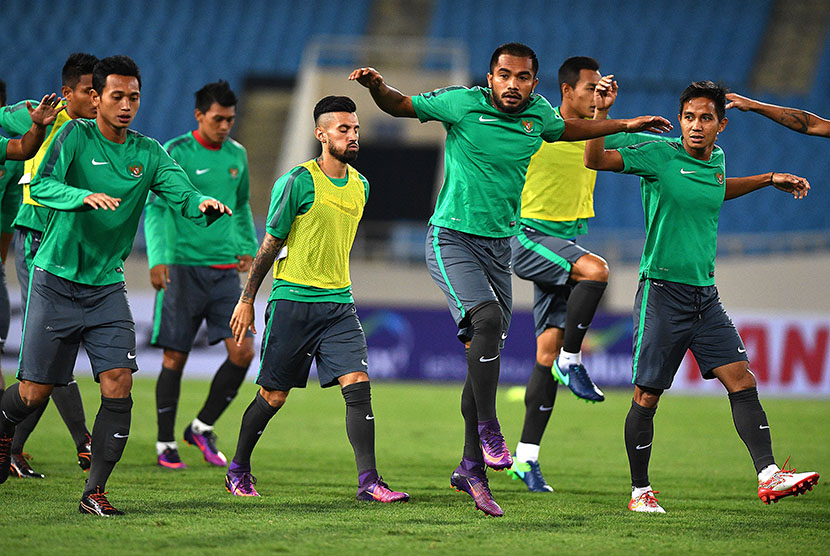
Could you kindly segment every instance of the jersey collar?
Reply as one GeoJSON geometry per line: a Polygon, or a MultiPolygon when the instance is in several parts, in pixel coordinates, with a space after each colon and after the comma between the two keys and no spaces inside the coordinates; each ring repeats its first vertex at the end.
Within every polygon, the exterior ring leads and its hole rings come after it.
{"type": "Polygon", "coordinates": [[[215,144],[210,142],[205,139],[199,134],[198,130],[195,130],[191,133],[196,141],[205,148],[209,150],[216,151],[220,150],[223,144],[215,144]]]}

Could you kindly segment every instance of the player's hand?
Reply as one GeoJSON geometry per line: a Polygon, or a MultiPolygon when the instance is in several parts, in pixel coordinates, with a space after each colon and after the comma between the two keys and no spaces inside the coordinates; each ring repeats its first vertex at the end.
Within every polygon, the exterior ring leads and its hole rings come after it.
{"type": "Polygon", "coordinates": [[[726,109],[736,108],[742,111],[750,111],[754,102],[752,99],[742,96],[736,93],[727,93],[726,97],[729,102],[725,106],[726,109]]]}
{"type": "Polygon", "coordinates": [[[380,87],[384,82],[384,80],[380,73],[375,69],[371,67],[364,67],[353,70],[347,80],[355,81],[370,89],[375,89],[380,87]]]}
{"type": "Polygon", "coordinates": [[[150,269],[150,278],[152,286],[156,290],[166,290],[166,285],[170,283],[169,272],[169,267],[165,264],[158,264],[150,269]]]}
{"type": "Polygon", "coordinates": [[[236,342],[237,346],[241,346],[245,337],[246,332],[249,328],[252,333],[256,334],[255,324],[254,326],[255,313],[253,304],[240,301],[237,303],[229,323],[234,338],[236,342]]]}
{"type": "Polygon", "coordinates": [[[228,207],[220,202],[214,199],[207,199],[209,200],[202,201],[199,206],[200,211],[205,214],[223,214],[232,215],[232,210],[228,207]]]}
{"type": "Polygon", "coordinates": [[[782,191],[791,193],[796,200],[800,200],[806,196],[810,188],[809,182],[804,178],[792,174],[776,172],[772,174],[772,182],[773,186],[782,191]]]}
{"type": "Polygon", "coordinates": [[[236,257],[238,261],[237,266],[238,272],[246,272],[250,270],[254,258],[250,255],[237,255],[236,257]]]}
{"type": "Polygon", "coordinates": [[[94,193],[87,196],[83,199],[83,203],[93,208],[93,209],[114,210],[120,205],[121,198],[115,198],[103,193],[94,193]]]}
{"type": "Polygon", "coordinates": [[[43,97],[37,107],[33,107],[30,101],[25,102],[32,121],[35,125],[42,126],[46,126],[52,124],[60,112],[65,109],[65,105],[60,104],[63,99],[54,93],[43,97]]]}
{"type": "Polygon", "coordinates": [[[673,127],[669,120],[659,116],[642,116],[626,120],[626,132],[631,133],[645,131],[649,131],[657,133],[662,133],[670,131],[673,127]]]}
{"type": "Polygon", "coordinates": [[[596,110],[601,111],[605,111],[609,110],[616,100],[618,88],[617,82],[613,79],[614,75],[613,74],[602,77],[595,87],[593,99],[596,110]]]}

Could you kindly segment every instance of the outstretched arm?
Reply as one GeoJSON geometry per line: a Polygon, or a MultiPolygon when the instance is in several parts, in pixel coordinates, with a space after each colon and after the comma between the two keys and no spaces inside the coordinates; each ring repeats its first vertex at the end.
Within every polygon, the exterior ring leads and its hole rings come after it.
{"type": "Polygon", "coordinates": [[[357,68],[349,75],[348,80],[355,81],[368,88],[373,99],[379,108],[390,115],[397,117],[405,117],[416,118],[417,116],[413,106],[411,97],[404,95],[398,90],[387,85],[382,77],[376,69],[369,67],[357,68]]]}
{"type": "Polygon", "coordinates": [[[752,111],[765,116],[795,131],[806,134],[826,137],[830,137],[830,120],[824,119],[807,111],[765,103],[745,97],[735,93],[728,93],[727,98],[730,102],[726,105],[727,109],[736,108],[742,111],[752,111]]]}
{"type": "Polygon", "coordinates": [[[28,100],[26,104],[32,121],[32,125],[29,131],[19,139],[9,141],[7,145],[6,158],[13,160],[27,160],[35,155],[43,142],[46,134],[46,127],[55,121],[57,115],[65,108],[59,104],[62,99],[53,93],[44,97],[35,109],[28,100]]]}
{"type": "Polygon", "coordinates": [[[795,199],[800,200],[806,196],[810,188],[809,182],[804,178],[789,173],[772,172],[753,176],[733,178],[727,178],[726,182],[725,195],[724,200],[730,200],[752,192],[758,189],[771,185],[782,191],[792,194],[795,199]]]}
{"type": "Polygon", "coordinates": [[[264,239],[252,263],[245,286],[230,320],[230,326],[237,345],[241,345],[248,327],[255,334],[254,317],[255,317],[253,303],[257,292],[265,276],[273,265],[276,258],[284,243],[285,238],[278,238],[266,232],[264,239]]]}

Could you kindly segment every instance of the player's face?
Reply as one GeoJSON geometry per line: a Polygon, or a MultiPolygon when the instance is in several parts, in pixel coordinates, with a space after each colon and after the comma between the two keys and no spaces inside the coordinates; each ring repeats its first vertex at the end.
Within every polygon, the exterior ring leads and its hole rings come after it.
{"type": "Polygon", "coordinates": [[[714,101],[705,97],[695,97],[685,103],[682,113],[678,115],[681,127],[683,144],[687,151],[706,151],[714,146],[718,133],[724,129],[727,123],[727,119],[719,120],[714,101]]]}
{"type": "Polygon", "coordinates": [[[235,120],[236,110],[235,106],[223,106],[215,101],[205,113],[197,109],[195,111],[195,117],[198,123],[198,130],[200,135],[206,140],[215,144],[219,144],[225,141],[235,120]]]}
{"type": "Polygon", "coordinates": [[[568,84],[564,84],[563,103],[568,103],[571,109],[575,111],[580,118],[590,118],[594,116],[595,107],[593,98],[595,88],[601,77],[598,71],[581,68],[578,81],[572,89],[568,84]]]}
{"type": "Polygon", "coordinates": [[[62,94],[66,100],[66,108],[68,115],[72,118],[84,118],[91,119],[96,117],[97,111],[92,99],[92,74],[86,74],[81,76],[73,89],[67,86],[62,86],[62,94]]]}
{"type": "Polygon", "coordinates": [[[527,57],[519,57],[501,53],[493,72],[487,75],[488,85],[492,90],[494,106],[499,110],[506,113],[515,113],[521,111],[527,103],[531,94],[538,82],[533,72],[531,59],[527,57]]]}
{"type": "Polygon", "coordinates": [[[325,151],[331,156],[344,163],[350,163],[357,159],[359,151],[359,123],[356,113],[340,112],[334,112],[322,115],[315,130],[315,135],[321,142],[325,151]]]}
{"type": "Polygon", "coordinates": [[[100,93],[93,91],[93,103],[99,112],[97,117],[113,129],[125,129],[129,127],[139,108],[140,102],[140,90],[137,77],[111,74],[107,76],[104,88],[100,93]]]}

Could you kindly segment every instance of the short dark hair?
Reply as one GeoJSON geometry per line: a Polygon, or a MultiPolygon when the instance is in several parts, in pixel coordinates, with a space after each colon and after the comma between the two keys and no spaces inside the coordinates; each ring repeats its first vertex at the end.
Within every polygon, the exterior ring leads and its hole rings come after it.
{"type": "Polygon", "coordinates": [[[140,90],[141,86],[141,78],[138,66],[131,58],[125,55],[115,55],[99,60],[95,65],[93,71],[93,89],[100,95],[105,87],[107,76],[112,74],[136,77],[140,90]]]}
{"type": "Polygon", "coordinates": [[[345,112],[352,113],[356,112],[356,106],[353,100],[345,96],[326,96],[317,103],[314,109],[313,115],[315,124],[317,124],[321,115],[333,112],[345,112]]]}
{"type": "Polygon", "coordinates": [[[6,104],[7,96],[6,83],[1,78],[0,81],[0,106],[4,106],[6,104]]]}
{"type": "Polygon", "coordinates": [[[492,54],[489,67],[492,74],[498,62],[500,56],[504,54],[531,59],[533,76],[537,76],[539,65],[537,57],[533,49],[528,46],[521,43],[513,42],[500,45],[492,54]]]}
{"type": "Polygon", "coordinates": [[[67,59],[62,69],[62,85],[69,87],[74,89],[83,75],[92,74],[95,66],[99,60],[96,56],[86,53],[73,53],[67,59]]]}
{"type": "Polygon", "coordinates": [[[560,93],[562,89],[562,84],[567,83],[570,87],[574,88],[579,80],[581,70],[586,69],[586,70],[599,71],[599,63],[594,58],[583,56],[576,56],[566,59],[559,69],[558,74],[560,93]]]}
{"type": "Polygon", "coordinates": [[[683,92],[680,97],[679,114],[682,114],[685,104],[692,99],[702,97],[710,99],[714,102],[717,116],[720,121],[725,117],[728,88],[720,84],[716,84],[711,81],[698,81],[690,84],[683,92]]]}
{"type": "Polygon", "coordinates": [[[238,99],[230,87],[228,82],[224,80],[206,84],[195,93],[195,108],[203,113],[207,112],[215,101],[219,104],[224,107],[236,106],[238,103],[238,99]]]}

